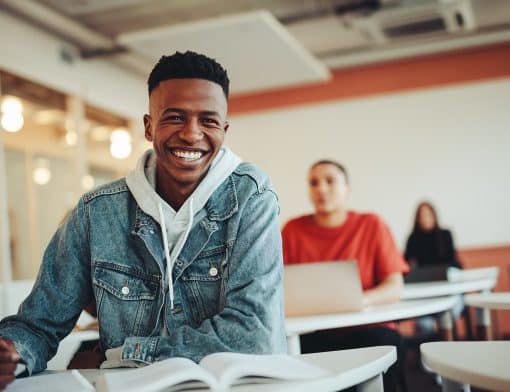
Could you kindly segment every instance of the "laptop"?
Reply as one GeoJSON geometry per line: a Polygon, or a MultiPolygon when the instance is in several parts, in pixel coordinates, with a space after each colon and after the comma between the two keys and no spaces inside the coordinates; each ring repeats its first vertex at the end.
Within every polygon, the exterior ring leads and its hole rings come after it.
{"type": "Polygon", "coordinates": [[[356,261],[326,261],[288,265],[284,266],[284,283],[285,317],[293,317],[358,311],[363,308],[362,299],[362,288],[356,261]]]}
{"type": "Polygon", "coordinates": [[[404,282],[407,283],[436,282],[434,281],[447,281],[448,279],[447,275],[448,265],[444,264],[439,264],[437,265],[421,266],[417,266],[411,269],[408,273],[404,275],[404,282]]]}

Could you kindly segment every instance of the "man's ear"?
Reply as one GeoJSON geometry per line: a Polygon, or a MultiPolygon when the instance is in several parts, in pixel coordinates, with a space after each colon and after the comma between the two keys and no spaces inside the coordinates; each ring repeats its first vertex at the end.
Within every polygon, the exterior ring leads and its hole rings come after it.
{"type": "Polygon", "coordinates": [[[145,131],[145,137],[147,141],[152,142],[153,140],[152,130],[151,123],[151,119],[150,115],[146,114],[145,114],[143,118],[145,131]]]}
{"type": "Polygon", "coordinates": [[[225,133],[226,133],[228,129],[230,124],[229,124],[228,120],[227,122],[226,120],[223,128],[225,133]]]}

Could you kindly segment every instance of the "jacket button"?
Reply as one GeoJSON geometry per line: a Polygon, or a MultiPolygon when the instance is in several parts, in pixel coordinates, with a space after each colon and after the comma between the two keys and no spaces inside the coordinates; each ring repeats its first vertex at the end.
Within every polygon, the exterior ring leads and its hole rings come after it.
{"type": "Polygon", "coordinates": [[[218,272],[218,269],[215,267],[211,267],[209,271],[209,275],[213,277],[217,276],[218,272]]]}
{"type": "Polygon", "coordinates": [[[129,287],[125,286],[123,288],[122,286],[121,293],[124,295],[128,295],[130,291],[129,287]]]}

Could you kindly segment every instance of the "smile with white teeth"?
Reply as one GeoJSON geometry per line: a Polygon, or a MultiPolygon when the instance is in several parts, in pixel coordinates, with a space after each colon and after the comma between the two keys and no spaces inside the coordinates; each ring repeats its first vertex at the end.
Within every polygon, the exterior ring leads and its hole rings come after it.
{"type": "Polygon", "coordinates": [[[199,159],[202,157],[203,153],[199,151],[189,151],[179,150],[175,150],[171,152],[173,153],[172,154],[187,161],[194,161],[199,159]]]}

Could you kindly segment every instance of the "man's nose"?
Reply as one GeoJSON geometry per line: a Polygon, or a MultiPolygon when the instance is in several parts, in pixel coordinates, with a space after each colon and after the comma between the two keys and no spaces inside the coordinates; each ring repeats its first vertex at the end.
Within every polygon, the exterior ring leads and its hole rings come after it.
{"type": "Polygon", "coordinates": [[[326,193],[328,191],[328,187],[326,183],[324,182],[319,182],[316,188],[319,193],[322,194],[326,193]]]}
{"type": "Polygon", "coordinates": [[[192,144],[202,139],[203,137],[203,133],[200,127],[199,122],[195,119],[189,119],[184,123],[183,127],[180,132],[180,138],[190,144],[192,144]]]}

